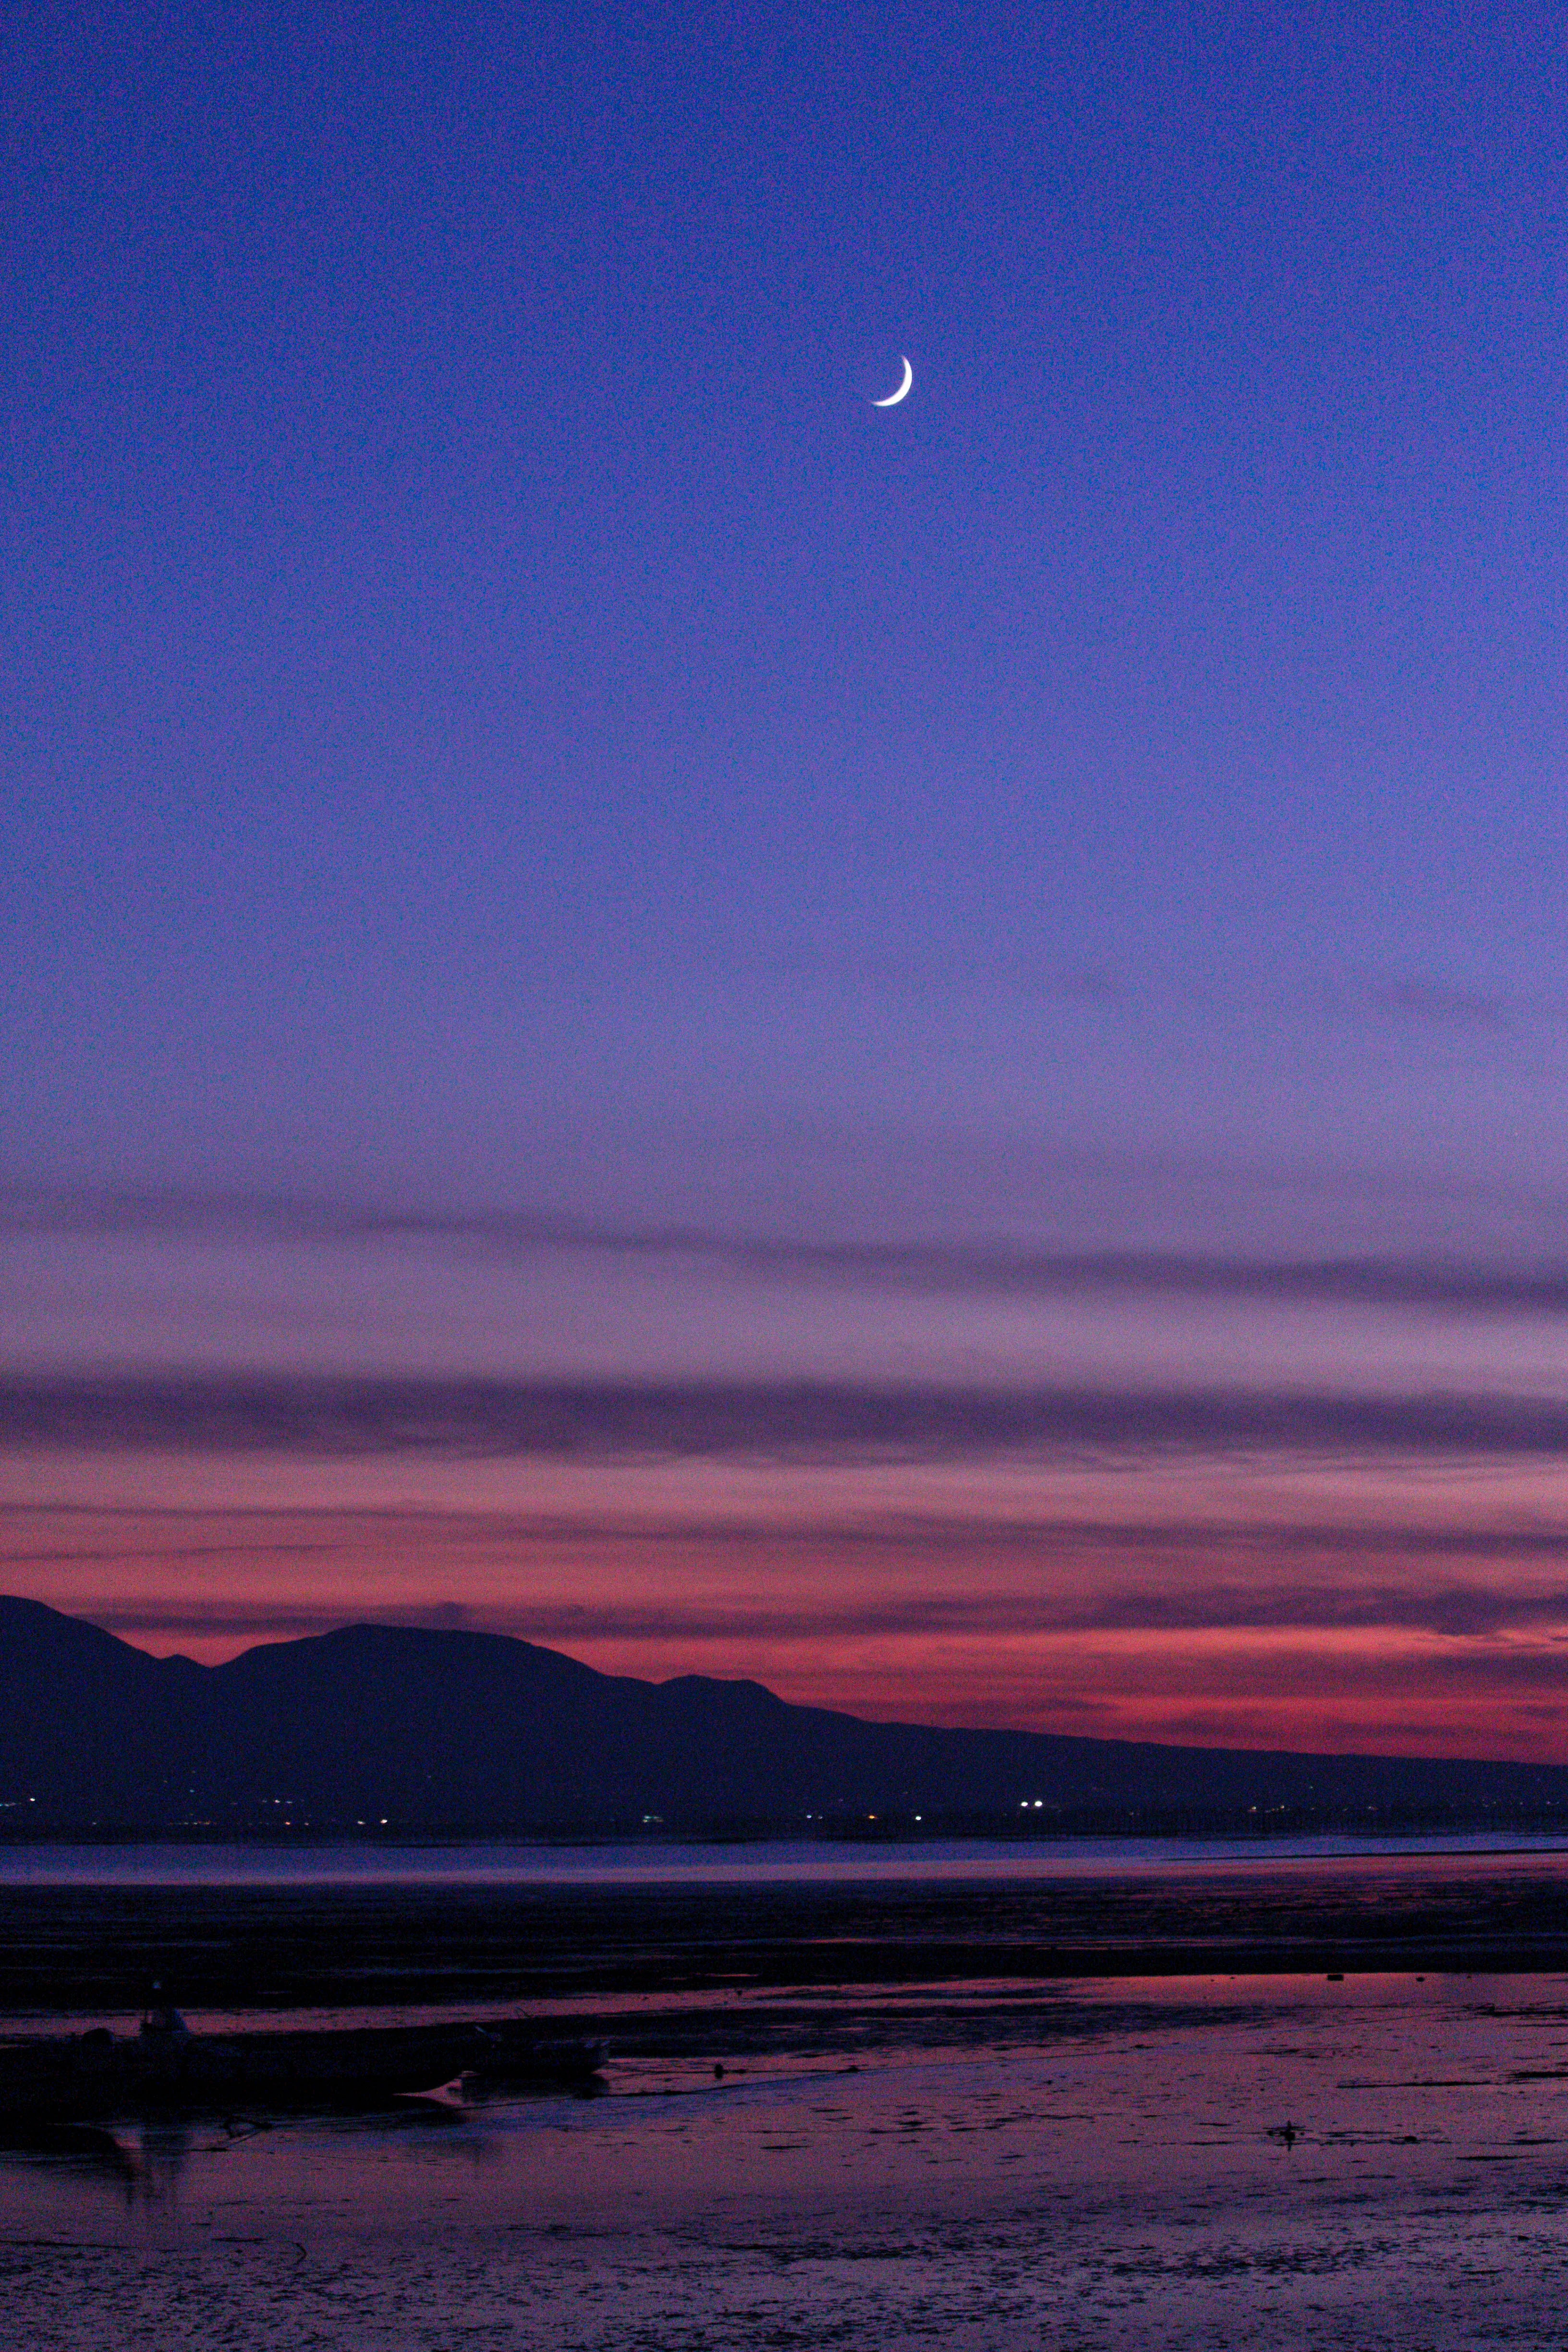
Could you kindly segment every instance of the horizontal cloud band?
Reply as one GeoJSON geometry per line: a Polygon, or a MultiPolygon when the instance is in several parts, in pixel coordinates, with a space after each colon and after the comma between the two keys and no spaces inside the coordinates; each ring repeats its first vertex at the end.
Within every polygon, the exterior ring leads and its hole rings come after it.
{"type": "Polygon", "coordinates": [[[1088,1251],[942,1240],[887,1241],[737,1235],[687,1226],[598,1224],[503,1212],[420,1212],[354,1204],[167,1194],[56,1193],[0,1189],[0,1234],[68,1234],[163,1238],[258,1238],[310,1244],[420,1242],[516,1257],[589,1252],[612,1259],[697,1261],[763,1280],[807,1281],[925,1294],[1037,1297],[1113,1295],[1434,1309],[1481,1314],[1568,1315],[1568,1265],[1366,1255],[1277,1256],[1133,1249],[1088,1251]]]}
{"type": "Polygon", "coordinates": [[[1037,1451],[1184,1447],[1410,1451],[1422,1454],[1568,1455],[1568,1402],[1518,1397],[1051,1389],[1012,1391],[816,1383],[674,1383],[190,1377],[0,1381],[0,1443],[101,1447],[556,1454],[763,1454],[794,1458],[876,1454],[930,1459],[1037,1451]]]}

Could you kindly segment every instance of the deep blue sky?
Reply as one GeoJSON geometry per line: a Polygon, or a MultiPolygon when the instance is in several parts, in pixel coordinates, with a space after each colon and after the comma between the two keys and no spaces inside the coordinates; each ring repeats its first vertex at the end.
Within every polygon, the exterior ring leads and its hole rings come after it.
{"type": "Polygon", "coordinates": [[[66,1184],[178,1184],[702,1217],[733,1226],[1149,1235],[1413,1234],[1452,1249],[1555,1230],[1568,999],[1564,949],[1564,18],[1538,9],[20,9],[9,40],[8,174],[5,789],[13,1046],[0,1065],[5,1174],[66,1184]],[[909,353],[910,399],[875,411],[909,353]]]}

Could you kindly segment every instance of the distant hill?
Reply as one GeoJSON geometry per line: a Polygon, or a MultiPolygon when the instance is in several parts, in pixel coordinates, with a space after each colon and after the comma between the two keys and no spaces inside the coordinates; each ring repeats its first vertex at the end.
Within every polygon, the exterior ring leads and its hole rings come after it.
{"type": "Polygon", "coordinates": [[[1209,1749],[1047,1735],[880,1724],[784,1702],[756,1683],[686,1676],[660,1684],[605,1675],[547,1648],[490,1633],[356,1625],[320,1637],[260,1646],[217,1668],[152,1657],[95,1627],[23,1599],[0,1598],[0,1837],[50,1830],[382,1826],[399,1831],[625,1828],[654,1818],[670,1829],[879,1822],[890,1827],[919,1813],[927,1824],[1168,1826],[1272,1822],[1568,1820],[1568,1769],[1520,1764],[1209,1749]]]}

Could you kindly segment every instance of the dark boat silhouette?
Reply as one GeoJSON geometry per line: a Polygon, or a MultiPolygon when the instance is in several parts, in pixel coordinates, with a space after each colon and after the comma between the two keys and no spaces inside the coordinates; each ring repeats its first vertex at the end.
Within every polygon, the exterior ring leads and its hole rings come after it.
{"type": "Polygon", "coordinates": [[[0,2044],[0,2120],[68,2121],[152,2109],[225,2108],[239,2104],[300,2108],[374,2105],[403,2095],[437,2090],[465,2076],[500,2084],[567,2086],[590,2083],[605,2065],[605,2046],[590,2039],[543,2036],[522,2021],[204,2033],[188,2032],[170,2012],[153,2012],[136,2035],[116,2035],[102,2028],[74,2035],[19,2037],[0,2044]]]}

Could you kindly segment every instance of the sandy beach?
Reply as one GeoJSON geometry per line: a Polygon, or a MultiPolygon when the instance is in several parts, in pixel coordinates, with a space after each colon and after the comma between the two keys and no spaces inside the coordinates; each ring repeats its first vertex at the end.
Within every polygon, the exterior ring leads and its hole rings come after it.
{"type": "Polygon", "coordinates": [[[310,2124],[234,2117],[126,2128],[91,2154],[10,2158],[4,2169],[3,2284],[16,2340],[61,2348],[150,2344],[546,2347],[551,2352],[948,2341],[993,2352],[1027,2343],[1106,2347],[1342,2343],[1401,2347],[1552,2341],[1568,2272],[1568,1983],[1514,1979],[1322,1980],[1277,1977],[1064,1987],[1058,2005],[982,1996],[844,2004],[838,2026],[858,2057],[806,2046],[732,2059],[721,2079],[698,2053],[616,2061],[602,2097],[409,2102],[407,2113],[310,2124]]]}
{"type": "Polygon", "coordinates": [[[271,1888],[5,1889],[8,2006],[26,1985],[87,1988],[117,1922],[122,1973],[161,1929],[196,1990],[192,2022],[279,2018],[501,2011],[503,1960],[553,1981],[544,2009],[610,2033],[614,2052],[599,2095],[421,2098],[366,2116],[117,2118],[74,2146],[0,2155],[0,2284],[15,2339],[50,2348],[148,2346],[538,2347],[548,2352],[950,2342],[962,2347],[1328,2345],[1417,2348],[1553,2341],[1568,2277],[1568,1974],[1482,1966],[1500,1923],[1552,1916],[1561,1857],[1398,1857],[1069,1883],[562,1889],[271,1888]],[[1205,1970],[1177,1964],[1194,1942],[1347,1939],[1358,1916],[1396,1941],[1407,1927],[1469,1949],[1444,1969],[1205,1970]],[[1101,1933],[1111,1969],[1023,1968],[1047,1907],[1062,1935],[1101,1933]],[[1134,1916],[1155,1965],[1127,1973],[1134,1916]],[[311,2004],[332,1957],[340,2005],[311,2004]]]}

